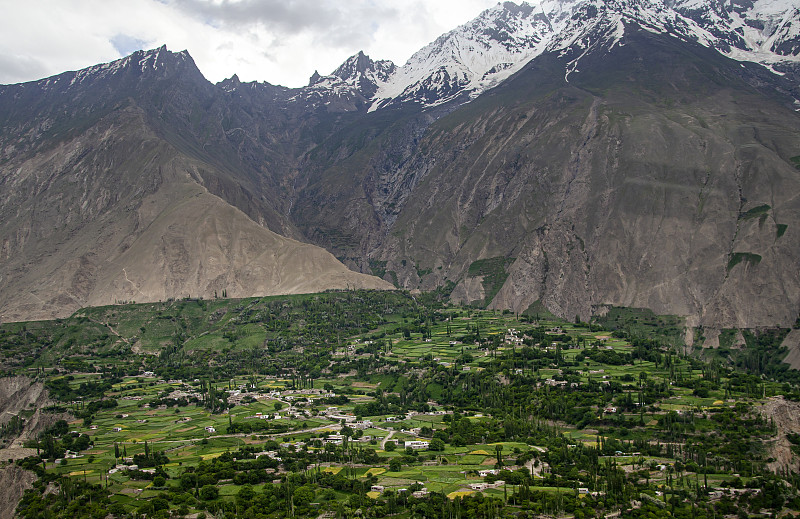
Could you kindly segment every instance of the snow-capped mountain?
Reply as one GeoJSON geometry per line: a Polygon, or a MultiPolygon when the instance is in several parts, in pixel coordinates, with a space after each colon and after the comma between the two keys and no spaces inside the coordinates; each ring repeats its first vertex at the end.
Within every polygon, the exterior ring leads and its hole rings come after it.
{"type": "Polygon", "coordinates": [[[508,1],[485,11],[472,21],[445,34],[416,53],[384,83],[380,84],[371,109],[376,109],[394,102],[415,101],[425,105],[436,105],[450,100],[463,93],[476,94],[498,84],[518,70],[533,57],[541,53],[549,42],[549,36],[557,30],[569,13],[571,3],[551,0],[545,0],[541,5],[534,7],[526,3],[518,5],[508,1]]]}
{"type": "Polygon", "coordinates": [[[397,68],[394,63],[389,60],[374,61],[361,51],[347,60],[329,75],[322,76],[316,70],[309,80],[309,85],[291,99],[296,102],[301,101],[315,107],[323,105],[331,111],[350,111],[366,104],[374,96],[379,84],[387,82],[397,68]]]}
{"type": "MultiPolygon", "coordinates": [[[[666,33],[716,49],[734,59],[758,62],[769,66],[779,62],[800,62],[800,11],[790,0],[747,0],[735,3],[712,0],[542,0],[535,3],[502,2],[485,11],[472,21],[445,34],[413,55],[406,63],[378,85],[370,110],[402,102],[415,102],[425,106],[439,105],[460,96],[469,99],[498,84],[519,70],[530,60],[546,51],[584,50],[599,45],[612,46],[623,38],[626,26],[636,25],[651,32],[666,33]]],[[[577,62],[570,65],[573,71],[577,62]]]]}
{"type": "Polygon", "coordinates": [[[396,70],[396,66],[391,60],[385,60],[373,61],[361,51],[358,54],[351,57],[332,73],[331,78],[335,78],[357,89],[366,97],[372,97],[377,89],[377,85],[387,81],[396,70]]]}
{"type": "MultiPolygon", "coordinates": [[[[790,0],[739,0],[735,2],[719,0],[541,0],[530,3],[502,2],[487,10],[471,21],[444,34],[417,52],[400,68],[390,61],[373,60],[362,52],[350,57],[339,67],[328,75],[312,74],[308,86],[290,93],[289,101],[310,108],[338,112],[377,109],[409,103],[424,107],[436,106],[458,99],[465,102],[498,85],[525,66],[529,61],[545,52],[554,52],[567,59],[565,77],[579,70],[580,58],[592,49],[613,47],[624,42],[625,31],[635,27],[712,48],[734,59],[761,63],[779,74],[789,71],[800,74],[800,9],[790,0]]],[[[223,84],[225,89],[236,88],[228,81],[223,84]]]]}

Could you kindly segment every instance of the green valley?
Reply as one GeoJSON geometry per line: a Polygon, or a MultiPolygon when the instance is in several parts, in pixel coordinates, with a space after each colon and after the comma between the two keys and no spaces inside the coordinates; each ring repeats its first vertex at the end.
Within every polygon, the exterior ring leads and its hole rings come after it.
{"type": "Polygon", "coordinates": [[[44,383],[52,400],[39,411],[48,427],[29,428],[33,408],[17,414],[14,428],[3,427],[5,460],[35,473],[38,479],[24,495],[16,512],[23,517],[287,517],[576,517],[711,517],[734,514],[780,514],[800,510],[796,472],[799,437],[795,428],[800,395],[789,374],[777,371],[775,380],[736,369],[732,358],[694,358],[673,345],[677,320],[632,310],[612,309],[603,323],[566,322],[538,316],[442,304],[429,295],[403,292],[335,291],[317,294],[243,299],[184,300],[85,308],[66,319],[1,325],[0,339],[6,375],[44,383]]]}

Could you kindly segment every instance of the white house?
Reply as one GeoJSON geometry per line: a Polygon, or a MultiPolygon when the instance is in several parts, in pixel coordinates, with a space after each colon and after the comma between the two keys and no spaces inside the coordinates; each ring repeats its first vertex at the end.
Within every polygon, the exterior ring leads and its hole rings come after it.
{"type": "Polygon", "coordinates": [[[408,440],[403,443],[405,448],[409,448],[416,450],[427,449],[429,446],[429,442],[421,440],[408,440]]]}

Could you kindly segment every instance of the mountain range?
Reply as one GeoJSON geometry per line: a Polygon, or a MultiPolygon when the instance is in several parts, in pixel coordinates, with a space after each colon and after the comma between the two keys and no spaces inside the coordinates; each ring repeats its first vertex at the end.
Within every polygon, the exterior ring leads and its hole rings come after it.
{"type": "Polygon", "coordinates": [[[187,52],[140,51],[117,61],[24,84],[0,86],[0,320],[65,316],[81,306],[174,297],[262,295],[354,287],[436,290],[453,300],[518,311],[544,310],[585,319],[613,305],[647,307],[658,313],[685,315],[690,328],[791,326],[800,313],[800,170],[800,10],[785,0],[544,0],[535,4],[502,2],[419,50],[402,67],[358,53],[328,75],[314,74],[305,88],[291,88],[230,78],[215,85],[204,79],[187,52]]]}

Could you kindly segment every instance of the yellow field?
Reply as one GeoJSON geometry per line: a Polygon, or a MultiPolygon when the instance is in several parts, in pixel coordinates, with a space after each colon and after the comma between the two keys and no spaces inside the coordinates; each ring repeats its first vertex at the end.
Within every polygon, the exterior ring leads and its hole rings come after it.
{"type": "Polygon", "coordinates": [[[201,455],[201,459],[205,461],[208,460],[216,458],[222,455],[224,453],[221,452],[217,453],[213,453],[209,454],[201,455]]]}
{"type": "Polygon", "coordinates": [[[448,494],[446,496],[450,499],[454,499],[457,497],[463,497],[471,495],[475,493],[474,491],[455,491],[448,494]]]}

